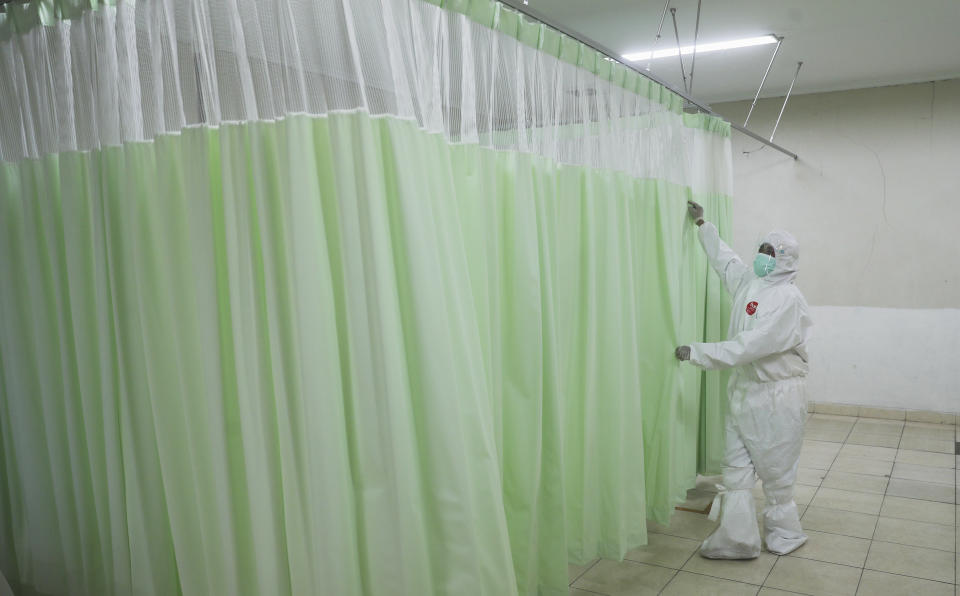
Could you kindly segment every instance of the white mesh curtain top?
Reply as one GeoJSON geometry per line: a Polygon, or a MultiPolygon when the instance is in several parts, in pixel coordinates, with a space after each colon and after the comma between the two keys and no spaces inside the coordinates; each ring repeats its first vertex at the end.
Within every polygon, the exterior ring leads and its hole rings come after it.
{"type": "Polygon", "coordinates": [[[686,200],[699,200],[725,236],[731,227],[730,125],[709,115],[684,113],[680,97],[578,42],[491,0],[32,0],[0,9],[0,570],[17,594],[106,594],[566,595],[568,563],[617,558],[646,541],[647,518],[664,524],[699,472],[715,472],[722,456],[724,378],[677,365],[674,346],[722,339],[728,317],[721,287],[709,272],[686,214],[686,200]]]}
{"type": "Polygon", "coordinates": [[[354,110],[409,119],[428,132],[442,133],[452,142],[531,152],[565,163],[617,170],[634,176],[669,180],[705,192],[731,193],[730,169],[694,167],[698,158],[726,152],[726,135],[701,135],[694,132],[705,128],[730,133],[723,120],[681,114],[681,98],[571,39],[494,3],[461,0],[445,10],[428,2],[364,1],[357,2],[297,1],[119,2],[80,12],[75,20],[55,20],[57,12],[69,12],[65,0],[49,0],[11,9],[0,24],[3,121],[0,130],[0,159],[9,161],[67,150],[83,150],[149,139],[194,125],[274,119],[293,114],[319,115],[354,110]]]}

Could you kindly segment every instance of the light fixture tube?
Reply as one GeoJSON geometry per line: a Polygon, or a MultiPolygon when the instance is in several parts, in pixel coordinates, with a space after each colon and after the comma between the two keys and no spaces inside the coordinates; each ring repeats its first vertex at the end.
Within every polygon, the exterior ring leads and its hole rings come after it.
{"type": "MultiPolygon", "coordinates": [[[[698,44],[696,48],[697,54],[763,45],[777,43],[777,38],[773,35],[762,36],[719,42],[698,44]]],[[[651,59],[649,50],[644,52],[629,53],[622,55],[623,59],[630,62],[636,62],[651,59]]],[[[653,53],[652,59],[656,59],[668,57],[674,57],[678,55],[678,48],[658,50],[653,53]]],[[[679,54],[688,55],[694,53],[694,45],[680,47],[679,54]]]]}

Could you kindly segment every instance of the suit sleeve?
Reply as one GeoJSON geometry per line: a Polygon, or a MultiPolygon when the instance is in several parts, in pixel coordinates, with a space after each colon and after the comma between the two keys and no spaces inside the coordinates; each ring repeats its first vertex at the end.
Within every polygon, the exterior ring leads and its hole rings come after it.
{"type": "Polygon", "coordinates": [[[743,331],[727,341],[711,343],[692,343],[690,362],[705,369],[720,369],[741,366],[771,355],[788,351],[802,343],[801,306],[799,300],[791,299],[782,305],[765,313],[761,311],[758,315],[757,325],[752,329],[743,331]]]}
{"type": "Polygon", "coordinates": [[[740,285],[752,278],[752,271],[730,247],[720,238],[719,233],[715,225],[709,222],[705,222],[699,228],[698,234],[702,246],[712,267],[720,277],[724,286],[731,295],[735,294],[740,285]]]}

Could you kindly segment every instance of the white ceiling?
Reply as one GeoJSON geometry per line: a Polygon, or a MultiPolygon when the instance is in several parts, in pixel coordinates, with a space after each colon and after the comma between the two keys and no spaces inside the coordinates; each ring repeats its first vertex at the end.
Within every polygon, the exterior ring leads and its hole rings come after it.
{"type": "MultiPolygon", "coordinates": [[[[764,87],[763,97],[784,96],[800,59],[804,62],[794,93],[808,93],[889,85],[960,77],[960,0],[702,0],[699,43],[723,41],[772,33],[786,37],[764,87]]],[[[578,33],[620,54],[647,50],[651,48],[665,0],[529,0],[529,7],[565,29],[578,33]]],[[[775,45],[707,53],[697,57],[693,96],[708,103],[753,98],[775,45]]],[[[681,44],[692,46],[697,0],[671,0],[671,6],[676,7],[681,44]]],[[[652,73],[682,90],[678,59],[674,57],[653,60],[652,73]]],[[[672,21],[668,11],[658,49],[676,46],[672,21]]],[[[689,55],[684,57],[685,70],[690,71],[689,55]]]]}

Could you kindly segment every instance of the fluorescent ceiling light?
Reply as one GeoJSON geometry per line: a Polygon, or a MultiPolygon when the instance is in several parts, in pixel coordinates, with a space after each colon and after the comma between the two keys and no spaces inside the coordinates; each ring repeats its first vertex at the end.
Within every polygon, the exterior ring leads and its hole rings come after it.
{"type": "MultiPolygon", "coordinates": [[[[697,54],[740,48],[777,43],[777,38],[771,34],[758,37],[745,38],[736,40],[696,45],[697,54]]],[[[621,57],[630,62],[636,62],[651,59],[649,51],[625,54],[621,57]]],[[[669,49],[658,50],[653,53],[652,59],[655,59],[678,56],[678,48],[669,49]]],[[[688,55],[694,53],[694,45],[680,47],[679,54],[688,55]]]]}

